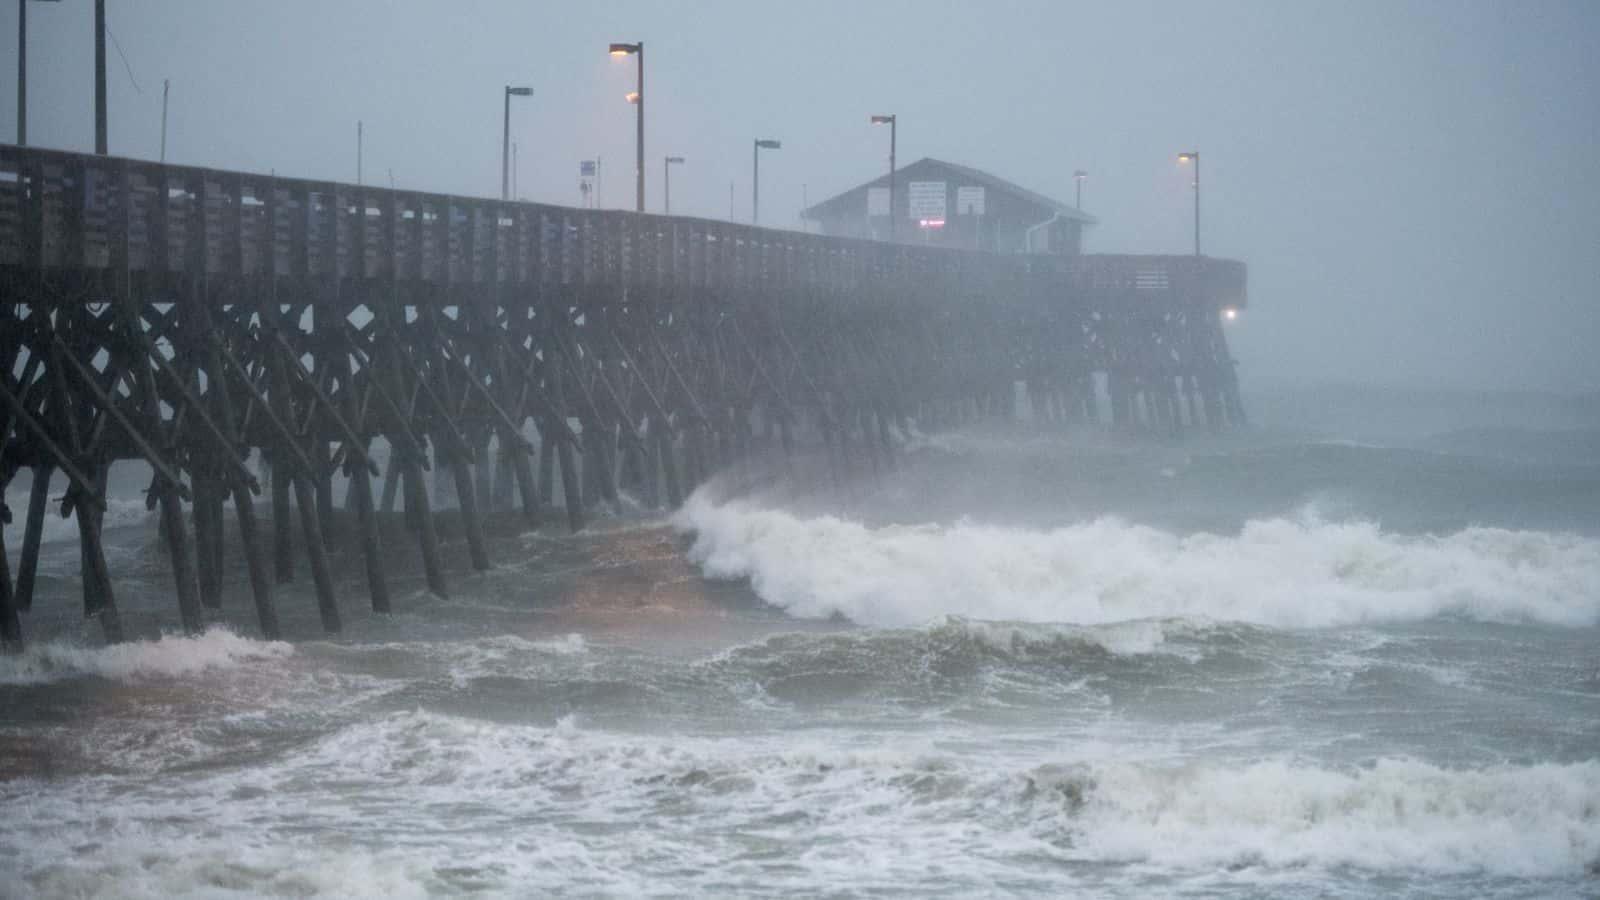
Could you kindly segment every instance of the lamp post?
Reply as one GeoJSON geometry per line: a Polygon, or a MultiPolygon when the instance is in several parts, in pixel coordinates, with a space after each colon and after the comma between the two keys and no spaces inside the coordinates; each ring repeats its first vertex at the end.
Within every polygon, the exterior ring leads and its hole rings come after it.
{"type": "Polygon", "coordinates": [[[1075,207],[1080,210],[1082,209],[1082,197],[1083,185],[1089,174],[1085,170],[1079,169],[1072,174],[1076,183],[1076,194],[1075,207]]]}
{"type": "Polygon", "coordinates": [[[1178,159],[1180,163],[1192,162],[1194,166],[1194,244],[1195,248],[1194,255],[1201,256],[1200,229],[1200,160],[1198,152],[1179,153],[1178,159]]]}
{"type": "Polygon", "coordinates": [[[683,164],[685,161],[684,157],[678,156],[666,156],[664,159],[664,213],[670,216],[670,166],[673,164],[683,164]]]}
{"type": "Polygon", "coordinates": [[[531,96],[533,92],[532,88],[524,86],[514,87],[506,84],[504,91],[503,133],[502,148],[502,200],[509,200],[509,119],[510,97],[515,96],[531,96]]]}
{"type": "Polygon", "coordinates": [[[766,149],[776,150],[781,148],[781,141],[769,139],[756,139],[753,143],[753,176],[752,199],[752,224],[759,224],[759,154],[761,150],[766,149]]]}
{"type": "Polygon", "coordinates": [[[889,165],[889,232],[891,242],[895,239],[896,220],[895,201],[895,170],[897,115],[873,115],[870,120],[873,125],[888,124],[891,130],[891,135],[889,165]]]}
{"type": "Polygon", "coordinates": [[[632,43],[614,42],[609,45],[609,54],[615,57],[633,55],[637,56],[637,78],[636,91],[629,95],[630,102],[636,105],[636,210],[643,213],[645,209],[644,139],[644,47],[641,41],[632,43]]]}

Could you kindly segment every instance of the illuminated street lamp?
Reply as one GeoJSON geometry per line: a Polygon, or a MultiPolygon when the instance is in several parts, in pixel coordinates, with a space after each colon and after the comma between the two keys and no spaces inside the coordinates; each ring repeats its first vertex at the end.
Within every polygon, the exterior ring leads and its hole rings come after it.
{"type": "Polygon", "coordinates": [[[769,139],[755,139],[753,145],[753,182],[752,201],[753,205],[752,224],[759,224],[759,153],[762,149],[781,150],[781,141],[769,139]]]}
{"type": "Polygon", "coordinates": [[[1076,198],[1075,205],[1080,211],[1082,208],[1082,198],[1083,184],[1089,175],[1085,170],[1079,169],[1073,173],[1073,177],[1076,183],[1076,198]]]}
{"type": "Polygon", "coordinates": [[[502,157],[502,200],[509,199],[509,119],[510,97],[515,96],[524,97],[533,95],[533,89],[523,86],[515,87],[507,85],[504,90],[504,103],[502,157]]]}
{"type": "Polygon", "coordinates": [[[644,140],[644,102],[643,95],[644,73],[644,52],[643,41],[632,43],[614,42],[609,45],[609,52],[612,57],[637,56],[637,81],[636,90],[627,95],[628,101],[636,106],[636,211],[643,212],[645,207],[644,140]]]}
{"type": "Polygon", "coordinates": [[[670,166],[673,164],[683,164],[685,161],[684,157],[678,156],[666,156],[664,160],[664,210],[665,214],[670,215],[670,166]]]}
{"type": "Polygon", "coordinates": [[[891,131],[889,166],[889,177],[890,213],[889,218],[890,232],[890,241],[894,240],[896,221],[894,198],[897,119],[896,115],[875,115],[870,118],[871,125],[889,124],[891,131]]]}
{"type": "Polygon", "coordinates": [[[1193,184],[1194,192],[1194,228],[1195,256],[1201,256],[1200,233],[1200,160],[1198,152],[1185,152],[1178,155],[1179,163],[1193,162],[1195,175],[1193,184]]]}

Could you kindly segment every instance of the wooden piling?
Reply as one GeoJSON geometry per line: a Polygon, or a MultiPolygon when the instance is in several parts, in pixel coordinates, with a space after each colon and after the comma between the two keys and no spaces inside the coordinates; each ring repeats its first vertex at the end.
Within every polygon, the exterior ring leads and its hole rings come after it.
{"type": "Polygon", "coordinates": [[[33,468],[29,502],[19,560],[19,567],[15,582],[14,603],[17,610],[24,611],[31,610],[41,542],[43,523],[54,467],[46,462],[33,468]]]}
{"type": "MultiPolygon", "coordinates": [[[[23,635],[17,607],[14,597],[8,556],[4,539],[4,522],[0,520],[0,653],[11,652],[19,652],[23,647],[23,635]]],[[[0,483],[0,492],[3,492],[5,485],[0,483]]]]}

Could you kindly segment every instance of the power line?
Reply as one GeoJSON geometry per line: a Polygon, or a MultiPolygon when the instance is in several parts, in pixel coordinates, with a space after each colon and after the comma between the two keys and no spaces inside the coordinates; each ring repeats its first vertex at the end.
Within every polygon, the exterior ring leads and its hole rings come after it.
{"type": "Polygon", "coordinates": [[[131,66],[121,46],[114,33],[107,26],[106,30],[119,56],[124,63],[129,78],[137,93],[142,94],[142,89],[137,81],[131,68],[131,66]]]}

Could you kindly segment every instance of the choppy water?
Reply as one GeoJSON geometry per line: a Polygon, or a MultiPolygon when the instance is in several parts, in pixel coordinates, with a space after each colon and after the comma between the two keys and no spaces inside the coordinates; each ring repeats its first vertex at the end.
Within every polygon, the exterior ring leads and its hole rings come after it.
{"type": "Polygon", "coordinates": [[[1306,397],[1261,397],[1255,434],[1158,446],[1018,431],[949,434],[918,440],[895,473],[835,490],[804,489],[766,478],[712,484],[668,522],[624,515],[579,538],[551,532],[499,537],[493,573],[454,571],[452,600],[425,595],[411,547],[393,544],[396,614],[364,615],[359,559],[340,560],[345,635],[322,640],[305,586],[279,593],[290,642],[254,640],[243,573],[235,573],[217,626],[196,639],[156,635],[177,619],[150,521],[131,503],[110,533],[124,618],[148,640],[106,649],[76,622],[75,544],[49,544],[28,652],[0,665],[0,896],[549,895],[1593,896],[1600,887],[1600,424],[1591,406],[1407,396],[1317,425],[1306,397]]]}

